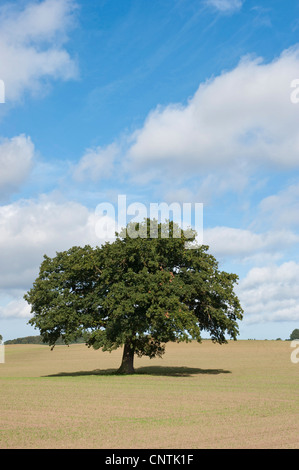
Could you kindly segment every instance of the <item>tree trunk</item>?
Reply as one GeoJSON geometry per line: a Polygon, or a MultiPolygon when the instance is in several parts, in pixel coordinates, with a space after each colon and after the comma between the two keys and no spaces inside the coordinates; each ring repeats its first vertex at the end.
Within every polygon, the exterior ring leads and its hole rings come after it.
{"type": "Polygon", "coordinates": [[[134,354],[134,348],[131,342],[129,342],[129,341],[125,343],[123,353],[122,362],[120,367],[117,372],[117,373],[122,374],[133,374],[135,371],[133,366],[134,354]]]}

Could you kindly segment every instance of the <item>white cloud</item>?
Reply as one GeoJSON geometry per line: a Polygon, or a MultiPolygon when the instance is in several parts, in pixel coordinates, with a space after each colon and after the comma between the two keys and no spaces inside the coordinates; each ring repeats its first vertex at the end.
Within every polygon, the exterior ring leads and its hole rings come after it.
{"type": "Polygon", "coordinates": [[[4,34],[8,42],[21,43],[27,43],[31,41],[47,40],[54,40],[57,33],[62,33],[66,26],[69,26],[71,19],[70,14],[76,6],[72,0],[44,0],[40,2],[34,1],[27,4],[23,10],[18,10],[14,7],[2,6],[0,11],[1,17],[1,33],[4,34]]]}
{"type": "Polygon", "coordinates": [[[82,181],[87,179],[96,182],[100,180],[111,176],[113,172],[114,163],[119,150],[117,144],[111,144],[104,148],[99,147],[88,149],[77,165],[74,167],[73,172],[74,179],[78,181],[82,181]]]}
{"type": "Polygon", "coordinates": [[[56,251],[65,250],[75,245],[100,244],[101,240],[97,238],[95,230],[95,217],[94,213],[81,204],[73,202],[56,202],[47,196],[41,196],[38,201],[28,200],[20,201],[0,207],[0,247],[1,255],[0,278],[0,285],[2,289],[18,289],[27,287],[37,273],[44,254],[55,256],[56,251]]]}
{"type": "Polygon", "coordinates": [[[30,138],[24,135],[20,135],[9,139],[4,139],[0,140],[0,199],[7,197],[8,195],[17,190],[26,179],[32,167],[34,156],[34,146],[30,138]]]}
{"type": "Polygon", "coordinates": [[[30,313],[31,309],[30,305],[22,299],[11,300],[6,306],[0,306],[0,318],[16,318],[27,319],[30,317],[30,313]]]}
{"type": "Polygon", "coordinates": [[[244,0],[205,0],[208,5],[213,7],[222,12],[230,12],[238,10],[243,6],[244,0]]]}
{"type": "Polygon", "coordinates": [[[261,201],[259,205],[259,218],[265,223],[271,224],[271,226],[288,228],[291,227],[299,227],[299,184],[292,184],[276,194],[268,196],[261,201]]]}
{"type": "Polygon", "coordinates": [[[256,267],[250,270],[245,279],[241,281],[236,290],[241,302],[241,304],[245,312],[244,317],[244,321],[249,324],[259,323],[271,321],[299,321],[299,292],[298,288],[299,270],[299,264],[291,261],[278,266],[274,265],[263,267],[256,267]]]}
{"type": "Polygon", "coordinates": [[[0,76],[5,84],[5,99],[7,103],[11,101],[19,100],[26,91],[35,94],[42,90],[46,80],[50,78],[67,80],[73,78],[77,75],[77,68],[75,63],[63,46],[67,38],[66,34],[71,23],[75,4],[73,0],[45,0],[41,2],[31,2],[21,11],[17,7],[6,4],[0,8],[0,76]]]}
{"type": "Polygon", "coordinates": [[[244,262],[248,262],[253,260],[257,263],[264,263],[266,258],[282,257],[286,247],[299,242],[299,235],[287,230],[279,230],[262,233],[255,233],[249,230],[227,227],[213,227],[215,228],[206,229],[203,234],[204,240],[204,244],[210,245],[210,251],[218,258],[233,258],[244,262]]]}
{"type": "Polygon", "coordinates": [[[172,104],[163,108],[159,107],[149,114],[142,128],[130,136],[126,168],[136,175],[136,180],[144,181],[158,178],[162,173],[164,178],[175,175],[207,175],[213,168],[213,173],[224,172],[229,168],[238,180],[238,168],[245,168],[247,174],[254,171],[257,167],[270,165],[279,168],[298,168],[299,136],[298,132],[299,120],[299,108],[290,101],[291,90],[290,83],[298,75],[299,61],[299,47],[294,47],[283,52],[280,57],[267,64],[260,59],[248,57],[242,59],[237,67],[201,84],[195,94],[186,105],[172,104]]]}

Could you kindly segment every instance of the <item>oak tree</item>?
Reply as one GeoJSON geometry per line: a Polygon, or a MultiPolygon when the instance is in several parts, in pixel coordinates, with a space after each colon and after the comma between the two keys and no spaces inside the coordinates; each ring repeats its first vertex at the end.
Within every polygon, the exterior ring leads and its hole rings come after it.
{"type": "MultiPolygon", "coordinates": [[[[108,242],[98,247],[73,247],[66,251],[59,252],[52,258],[45,255],[40,267],[40,272],[32,287],[24,297],[31,306],[32,316],[29,323],[39,329],[44,342],[53,347],[59,339],[68,344],[85,335],[87,346],[106,351],[111,351],[123,345],[123,355],[119,373],[134,373],[134,355],[153,357],[163,355],[166,343],[196,340],[200,343],[202,331],[208,331],[213,342],[227,343],[226,335],[235,340],[238,334],[238,320],[242,320],[243,310],[233,288],[239,276],[219,270],[217,260],[208,252],[209,248],[203,245],[190,248],[190,238],[181,230],[171,222],[167,225],[146,219],[143,223],[127,226],[127,230],[117,235],[114,242],[108,242]]],[[[191,242],[196,238],[193,232],[191,242]]]]}

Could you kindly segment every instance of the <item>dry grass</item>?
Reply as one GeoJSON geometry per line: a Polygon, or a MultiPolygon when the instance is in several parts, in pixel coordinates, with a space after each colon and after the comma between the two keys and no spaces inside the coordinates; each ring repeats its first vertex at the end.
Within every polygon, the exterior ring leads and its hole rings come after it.
{"type": "Polygon", "coordinates": [[[88,349],[85,345],[57,346],[52,353],[47,346],[29,345],[10,345],[5,347],[5,364],[0,364],[0,448],[61,448],[152,449],[249,448],[298,448],[299,421],[298,416],[298,388],[299,364],[293,364],[290,359],[291,350],[289,341],[239,341],[220,346],[204,340],[202,344],[167,344],[165,358],[151,360],[144,358],[135,360],[136,376],[117,376],[113,372],[119,367],[122,351],[118,350],[110,354],[88,349]]]}

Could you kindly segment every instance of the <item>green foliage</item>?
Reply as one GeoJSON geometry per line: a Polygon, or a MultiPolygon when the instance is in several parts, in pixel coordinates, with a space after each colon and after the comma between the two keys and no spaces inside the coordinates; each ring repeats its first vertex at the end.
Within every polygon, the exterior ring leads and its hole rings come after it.
{"type": "Polygon", "coordinates": [[[290,340],[294,340],[298,339],[299,341],[299,329],[294,329],[290,336],[290,340]]]}
{"type": "Polygon", "coordinates": [[[218,270],[218,264],[205,245],[190,249],[186,247],[187,240],[182,231],[180,239],[172,236],[177,227],[170,221],[168,234],[164,224],[156,224],[156,236],[150,236],[153,222],[148,219],[141,224],[129,225],[131,237],[124,233],[118,234],[115,242],[107,243],[100,247],[73,247],[67,251],[56,253],[55,258],[44,257],[38,277],[29,291],[24,297],[31,306],[33,315],[29,323],[39,329],[44,342],[54,346],[60,337],[67,344],[86,336],[86,345],[110,351],[128,343],[135,354],[152,357],[163,354],[165,344],[169,341],[201,341],[201,331],[208,331],[213,341],[220,343],[226,343],[226,334],[235,340],[238,334],[238,326],[237,321],[242,319],[243,311],[233,289],[238,278],[235,274],[231,274],[218,270]]]}

